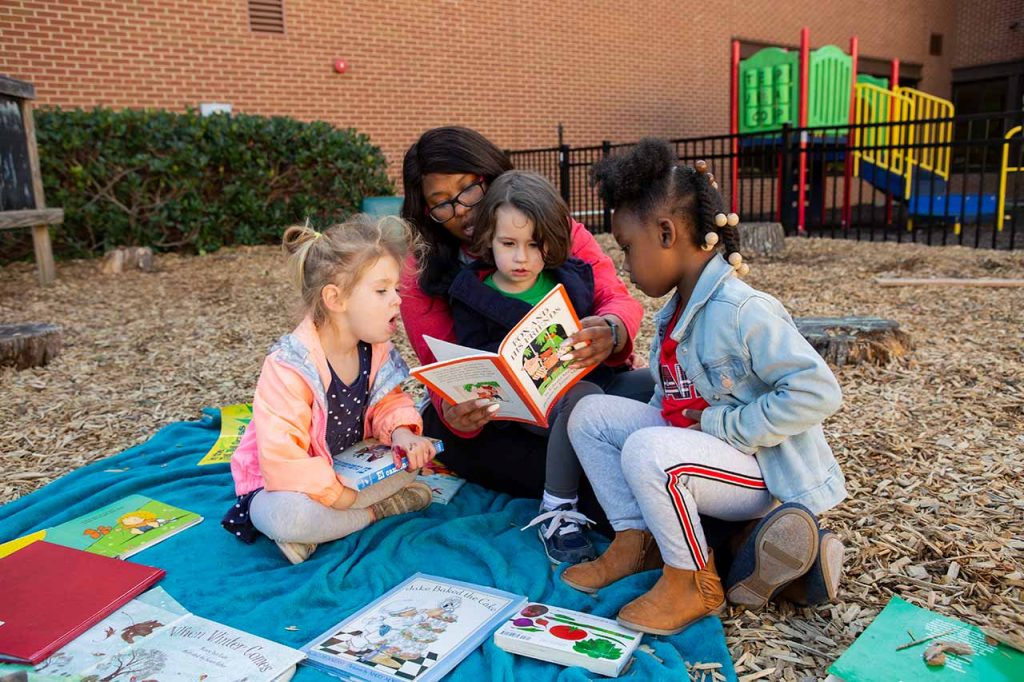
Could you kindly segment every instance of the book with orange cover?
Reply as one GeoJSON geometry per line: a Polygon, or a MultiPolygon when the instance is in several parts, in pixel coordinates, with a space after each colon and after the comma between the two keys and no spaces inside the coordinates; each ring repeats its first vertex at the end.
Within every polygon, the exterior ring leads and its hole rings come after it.
{"type": "Polygon", "coordinates": [[[22,663],[38,663],[162,578],[165,572],[161,569],[119,560],[38,540],[0,559],[0,585],[4,586],[0,606],[0,660],[22,663]]]}
{"type": "Polygon", "coordinates": [[[486,352],[423,336],[438,361],[411,370],[412,375],[452,405],[483,397],[501,406],[493,419],[518,421],[547,427],[550,410],[566,391],[593,368],[571,369],[572,360],[559,359],[572,350],[568,339],[580,329],[580,322],[563,285],[558,284],[505,336],[496,353],[486,352]]]}

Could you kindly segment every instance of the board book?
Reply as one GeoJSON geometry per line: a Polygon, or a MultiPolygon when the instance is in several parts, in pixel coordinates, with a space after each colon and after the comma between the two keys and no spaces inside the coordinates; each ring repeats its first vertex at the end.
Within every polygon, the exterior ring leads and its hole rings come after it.
{"type": "Polygon", "coordinates": [[[566,666],[580,666],[594,673],[617,678],[628,665],[642,638],[642,634],[622,627],[615,621],[579,612],[539,603],[530,603],[507,620],[494,635],[494,643],[505,651],[566,666]]]}
{"type": "Polygon", "coordinates": [[[360,680],[433,682],[440,679],[483,642],[498,625],[526,605],[525,597],[488,587],[417,573],[352,615],[333,626],[301,649],[308,657],[305,663],[337,677],[360,680]]]}
{"type": "Polygon", "coordinates": [[[169,505],[142,495],[131,495],[101,508],[46,530],[45,541],[54,543],[109,557],[124,559],[201,522],[203,518],[197,514],[169,505]]]}
{"type": "Polygon", "coordinates": [[[240,443],[245,431],[253,416],[253,408],[251,403],[242,403],[221,407],[220,412],[221,426],[218,438],[197,465],[206,465],[230,462],[231,457],[240,443]]]}
{"type": "MultiPolygon", "coordinates": [[[[385,479],[404,470],[408,463],[404,456],[401,460],[402,467],[395,467],[392,447],[370,437],[355,444],[333,457],[333,468],[339,479],[345,486],[356,490],[360,490],[385,479]]],[[[443,441],[436,439],[430,439],[434,444],[436,454],[444,451],[443,441]]]]}
{"type": "Polygon", "coordinates": [[[465,483],[465,479],[459,477],[442,463],[435,459],[423,468],[417,480],[426,484],[431,488],[432,496],[432,503],[447,505],[465,483]]]}
{"type": "Polygon", "coordinates": [[[450,404],[458,404],[469,400],[483,398],[499,404],[500,408],[493,419],[517,421],[547,427],[550,409],[566,391],[593,368],[569,369],[572,360],[560,360],[562,356],[572,351],[569,338],[580,329],[580,323],[563,285],[558,284],[508,333],[499,346],[497,353],[490,353],[447,342],[428,336],[423,337],[437,361],[411,370],[412,375],[450,404]]]}

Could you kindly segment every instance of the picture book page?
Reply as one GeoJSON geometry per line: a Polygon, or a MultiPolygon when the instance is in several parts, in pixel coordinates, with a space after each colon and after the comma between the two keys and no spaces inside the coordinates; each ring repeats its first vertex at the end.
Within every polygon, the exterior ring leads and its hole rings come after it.
{"type": "Polygon", "coordinates": [[[459,358],[477,355],[494,355],[494,354],[441,340],[424,334],[423,338],[426,343],[435,357],[436,361],[444,361],[459,358]]]}
{"type": "Polygon", "coordinates": [[[560,284],[548,294],[506,337],[498,351],[519,379],[523,387],[544,414],[561,393],[587,371],[567,369],[572,360],[563,361],[558,358],[571,351],[570,336],[580,329],[579,321],[563,288],[560,284]]]}
{"type": "Polygon", "coordinates": [[[465,359],[436,363],[428,368],[418,368],[415,372],[417,378],[438,393],[449,403],[458,404],[469,400],[482,398],[493,401],[500,406],[497,417],[506,419],[535,421],[533,414],[511,383],[500,370],[498,356],[476,359],[465,359]]]}

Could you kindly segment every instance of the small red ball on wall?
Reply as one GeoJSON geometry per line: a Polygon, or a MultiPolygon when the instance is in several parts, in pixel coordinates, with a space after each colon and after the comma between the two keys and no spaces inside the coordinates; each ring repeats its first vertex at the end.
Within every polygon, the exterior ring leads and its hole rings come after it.
{"type": "Polygon", "coordinates": [[[339,59],[334,60],[333,67],[336,72],[340,74],[344,74],[348,70],[349,66],[348,62],[344,59],[339,59]]]}

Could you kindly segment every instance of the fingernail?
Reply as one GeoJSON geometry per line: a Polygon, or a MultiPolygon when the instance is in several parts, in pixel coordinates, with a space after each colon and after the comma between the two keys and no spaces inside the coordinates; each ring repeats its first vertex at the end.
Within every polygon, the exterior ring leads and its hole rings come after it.
{"type": "Polygon", "coordinates": [[[590,345],[588,341],[582,341],[573,345],[573,350],[578,350],[586,347],[590,345]]]}
{"type": "Polygon", "coordinates": [[[487,412],[492,414],[498,411],[500,407],[500,405],[496,404],[492,404],[487,408],[487,412]]]}
{"type": "Polygon", "coordinates": [[[478,399],[476,402],[476,406],[479,407],[483,407],[488,405],[492,402],[486,399],[478,399]]]}
{"type": "Polygon", "coordinates": [[[559,360],[565,362],[570,361],[574,359],[574,355],[572,353],[569,353],[559,356],[559,360]]]}

